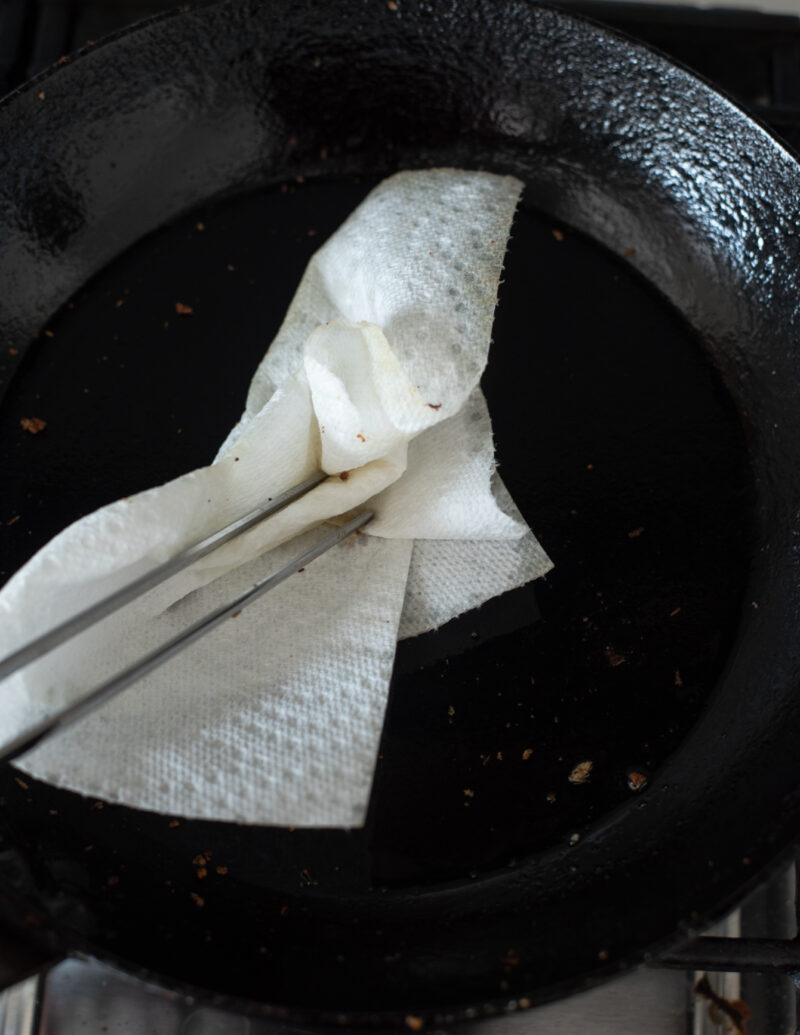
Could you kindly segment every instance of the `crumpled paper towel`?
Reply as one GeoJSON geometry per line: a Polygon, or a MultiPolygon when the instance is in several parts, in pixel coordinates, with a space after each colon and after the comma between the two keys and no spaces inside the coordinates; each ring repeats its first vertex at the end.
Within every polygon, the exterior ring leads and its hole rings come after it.
{"type": "Polygon", "coordinates": [[[477,383],[486,362],[499,273],[521,184],[512,178],[455,169],[400,173],[378,186],[310,262],[283,325],[253,379],[245,411],[212,465],[99,510],[65,529],[12,578],[0,595],[0,656],[321,467],[331,477],[299,501],[15,676],[3,686],[4,734],[10,738],[247,587],[319,536],[313,527],[369,502],[377,514],[364,535],[352,537],[88,718],[29,752],[19,764],[30,774],[79,792],[173,815],[299,826],[358,826],[364,820],[398,636],[415,634],[549,570],[550,562],[522,520],[495,472],[489,414],[477,383]]]}

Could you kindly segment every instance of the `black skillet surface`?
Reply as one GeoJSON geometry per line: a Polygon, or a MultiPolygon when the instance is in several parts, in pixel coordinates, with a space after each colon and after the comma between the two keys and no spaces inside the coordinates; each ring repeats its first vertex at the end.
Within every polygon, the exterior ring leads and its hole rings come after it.
{"type": "Polygon", "coordinates": [[[550,577],[400,647],[368,824],[364,831],[287,831],[185,821],[95,803],[4,771],[0,905],[7,923],[30,944],[78,945],[161,977],[303,1017],[360,1020],[470,1011],[475,1005],[550,997],[620,968],[721,909],[797,831],[797,591],[790,525],[797,509],[797,374],[792,344],[797,294],[796,165],[758,128],[696,80],[641,47],[563,15],[525,4],[463,3],[454,9],[350,3],[334,15],[303,5],[224,3],[165,18],[85,55],[6,102],[0,122],[9,157],[0,171],[0,191],[10,214],[0,230],[1,321],[11,384],[0,408],[2,559],[7,574],[63,525],[94,507],[205,462],[241,409],[246,384],[310,255],[379,177],[397,167],[454,164],[515,172],[526,180],[485,380],[504,479],[557,565],[550,577]],[[594,763],[587,783],[570,784],[569,773],[581,761],[594,763]],[[23,416],[46,419],[47,429],[34,437],[19,427],[23,416]],[[629,789],[631,771],[647,776],[644,791],[629,789]]]}

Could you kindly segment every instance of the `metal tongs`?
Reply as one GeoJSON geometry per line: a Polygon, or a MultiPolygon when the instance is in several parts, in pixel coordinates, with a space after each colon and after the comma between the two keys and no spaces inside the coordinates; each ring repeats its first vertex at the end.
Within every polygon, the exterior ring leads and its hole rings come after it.
{"type": "MultiPolygon", "coordinates": [[[[325,536],[314,545],[256,583],[246,592],[207,615],[111,678],[90,690],[78,701],[55,712],[24,732],[0,749],[0,762],[9,761],[31,749],[49,736],[73,724],[161,665],[228,618],[241,610],[373,519],[373,512],[367,509],[325,536]]],[[[121,608],[154,587],[286,507],[313,489],[329,476],[318,472],[273,499],[181,552],[137,579],[87,608],[0,660],[0,681],[31,663],[121,608]]]]}

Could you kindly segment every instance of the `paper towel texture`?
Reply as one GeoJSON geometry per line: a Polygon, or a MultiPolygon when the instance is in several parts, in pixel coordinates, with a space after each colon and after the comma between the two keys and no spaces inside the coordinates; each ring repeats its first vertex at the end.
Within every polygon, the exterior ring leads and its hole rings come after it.
{"type": "Polygon", "coordinates": [[[477,382],[486,362],[500,270],[520,185],[513,178],[453,170],[400,173],[378,186],[310,262],[282,326],[252,382],[246,409],[212,465],[91,514],[52,539],[0,593],[0,655],[6,652],[322,467],[331,476],[303,499],[7,681],[2,735],[14,735],[252,584],[317,536],[308,529],[369,502],[377,514],[367,534],[351,538],[84,721],[26,755],[21,766],[33,775],[88,794],[170,814],[268,824],[350,826],[363,823],[398,635],[413,635],[545,572],[551,564],[514,507],[495,473],[490,419],[477,382]]]}

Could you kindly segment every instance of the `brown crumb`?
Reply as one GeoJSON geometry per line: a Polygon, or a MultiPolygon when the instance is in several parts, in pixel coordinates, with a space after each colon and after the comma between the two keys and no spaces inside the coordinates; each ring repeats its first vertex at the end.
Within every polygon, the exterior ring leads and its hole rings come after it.
{"type": "Polygon", "coordinates": [[[195,224],[196,229],[199,231],[204,231],[205,229],[205,225],[203,222],[199,221],[195,224]]]}
{"type": "Polygon", "coordinates": [[[637,538],[645,531],[644,527],[639,527],[627,533],[629,539],[633,539],[637,538]]]}
{"type": "Polygon", "coordinates": [[[475,798],[475,793],[473,789],[468,788],[464,788],[463,793],[465,797],[471,798],[475,798]]]}
{"type": "Polygon", "coordinates": [[[502,751],[498,751],[496,754],[496,758],[499,762],[503,760],[503,755],[502,751]]]}
{"type": "Polygon", "coordinates": [[[628,258],[632,257],[635,253],[636,249],[632,247],[628,247],[624,253],[624,257],[628,258]]]}
{"type": "Polygon", "coordinates": [[[289,909],[289,905],[283,905],[280,909],[279,914],[280,916],[284,916],[288,913],[289,909]]]}
{"type": "Polygon", "coordinates": [[[241,615],[242,611],[242,609],[238,610],[232,614],[231,618],[236,618],[241,615]]]}
{"type": "Polygon", "coordinates": [[[604,652],[608,660],[609,665],[616,667],[624,663],[626,660],[625,656],[617,652],[612,647],[607,647],[604,652]]]}
{"type": "Polygon", "coordinates": [[[442,407],[442,403],[436,404],[427,403],[427,406],[431,408],[431,409],[438,410],[442,407]]]}
{"type": "Polygon", "coordinates": [[[8,353],[13,356],[15,356],[19,354],[19,349],[18,349],[14,347],[9,347],[8,349],[8,353]]]}
{"type": "Polygon", "coordinates": [[[387,0],[387,6],[390,11],[398,11],[398,3],[394,0],[387,0]]]}
{"type": "Polygon", "coordinates": [[[193,865],[198,866],[203,866],[211,859],[211,854],[207,852],[203,852],[205,853],[200,853],[194,857],[192,861],[193,865]]]}
{"type": "Polygon", "coordinates": [[[6,522],[6,527],[10,526],[14,524],[18,521],[20,520],[20,515],[16,515],[6,522]]]}
{"type": "Polygon", "coordinates": [[[358,433],[356,437],[362,441],[362,442],[366,442],[366,439],[364,435],[360,433],[358,433]]]}
{"type": "Polygon", "coordinates": [[[228,866],[218,865],[215,872],[219,875],[223,876],[228,874],[228,866]]]}
{"type": "Polygon", "coordinates": [[[340,480],[344,481],[348,480],[350,473],[349,471],[344,471],[339,474],[339,476],[340,480]]]}
{"type": "Polygon", "coordinates": [[[90,808],[93,810],[102,810],[104,807],[104,803],[101,801],[95,801],[90,808]]]}
{"type": "Polygon", "coordinates": [[[25,417],[20,420],[20,426],[31,434],[37,434],[45,429],[47,425],[43,419],[36,417],[25,417]]]}
{"type": "Polygon", "coordinates": [[[603,949],[597,953],[597,956],[600,961],[604,961],[608,959],[609,954],[607,950],[603,949]]]}
{"type": "Polygon", "coordinates": [[[197,869],[196,873],[197,879],[204,879],[208,873],[207,868],[204,866],[197,869]]]}
{"type": "Polygon", "coordinates": [[[594,465],[592,463],[588,463],[586,466],[587,471],[588,470],[592,470],[594,469],[594,465]]]}
{"type": "Polygon", "coordinates": [[[48,329],[44,331],[44,335],[49,338],[53,338],[55,335],[53,331],[49,329],[48,329]]]}
{"type": "Polygon", "coordinates": [[[124,299],[119,299],[115,301],[115,308],[119,308],[123,306],[124,304],[124,299]]]}
{"type": "MultiPolygon", "coordinates": [[[[415,1015],[407,1015],[405,1018],[405,1023],[408,1028],[416,1032],[421,1030],[424,1026],[424,1019],[415,1015]]],[[[398,7],[394,0],[389,0],[389,5],[390,9],[394,10],[398,7]]]]}
{"type": "Polygon", "coordinates": [[[66,55],[62,55],[58,60],[56,64],[60,66],[67,63],[69,59],[66,55]]]}
{"type": "Polygon", "coordinates": [[[674,684],[679,687],[683,686],[683,681],[679,670],[675,670],[674,677],[674,684]]]}
{"type": "Polygon", "coordinates": [[[533,754],[533,749],[529,748],[525,748],[522,753],[522,759],[525,761],[529,760],[533,754]]]}
{"type": "Polygon", "coordinates": [[[715,1026],[722,1027],[739,1035],[746,1035],[747,1027],[747,1021],[752,1012],[746,1003],[740,999],[728,999],[715,992],[710,983],[707,975],[703,974],[696,984],[693,990],[696,996],[709,1000],[708,1012],[709,1018],[715,1026]]]}
{"type": "Polygon", "coordinates": [[[180,826],[180,822],[176,819],[174,819],[169,822],[168,827],[172,829],[176,828],[180,826]]]}
{"type": "Polygon", "coordinates": [[[21,778],[15,775],[14,780],[18,785],[22,789],[27,791],[29,789],[29,785],[21,778]]]}
{"type": "Polygon", "coordinates": [[[564,237],[564,233],[558,229],[553,229],[552,234],[556,241],[563,241],[564,237]]]}
{"type": "Polygon", "coordinates": [[[178,300],[175,304],[175,310],[177,314],[184,316],[193,315],[193,309],[192,307],[181,302],[178,300]]]}
{"type": "Polygon", "coordinates": [[[675,607],[670,613],[670,617],[674,617],[681,612],[681,607],[675,607]]]}
{"type": "Polygon", "coordinates": [[[590,759],[577,764],[570,773],[568,778],[570,783],[575,784],[584,784],[589,778],[593,767],[593,763],[590,759]]]}
{"type": "Polygon", "coordinates": [[[191,897],[198,908],[202,908],[205,904],[205,899],[195,892],[190,892],[191,897]]]}
{"type": "Polygon", "coordinates": [[[637,771],[632,771],[627,774],[627,782],[630,789],[637,792],[643,789],[647,784],[647,778],[645,774],[637,771]]]}
{"type": "Polygon", "coordinates": [[[46,95],[44,90],[42,90],[38,92],[38,97],[40,100],[44,100],[46,95]]]}

